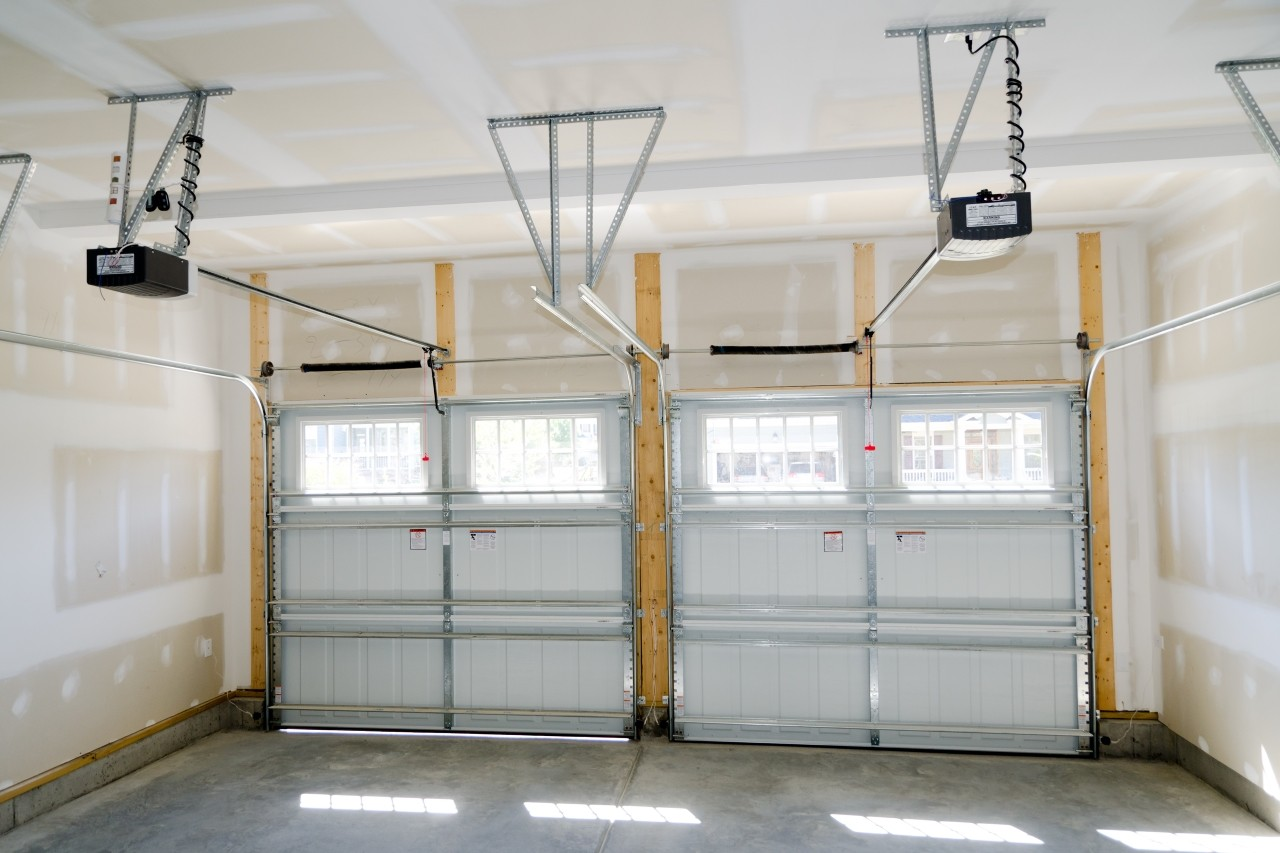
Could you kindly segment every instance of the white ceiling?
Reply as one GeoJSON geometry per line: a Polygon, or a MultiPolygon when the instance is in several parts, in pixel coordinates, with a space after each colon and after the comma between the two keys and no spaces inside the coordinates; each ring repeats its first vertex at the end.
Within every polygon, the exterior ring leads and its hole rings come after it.
{"type": "MultiPolygon", "coordinates": [[[[1087,227],[1138,220],[1178,194],[1199,191],[1223,170],[1268,163],[1214,63],[1280,54],[1280,3],[1275,0],[988,0],[857,2],[846,0],[647,0],[319,0],[267,3],[256,0],[5,0],[0,27],[0,151],[29,152],[40,164],[24,205],[40,227],[114,243],[114,229],[103,222],[110,155],[126,145],[129,108],[106,104],[106,95],[231,85],[236,93],[210,103],[191,255],[233,270],[533,252],[488,134],[487,117],[516,114],[661,104],[669,116],[618,243],[643,248],[803,238],[854,238],[932,230],[921,161],[922,135],[915,47],[910,39],[885,39],[886,27],[1044,17],[1048,26],[1019,33],[1030,185],[1038,224],[1087,227]]],[[[1002,70],[993,63],[947,189],[957,195],[1005,187],[1002,70]]],[[[944,145],[976,64],[960,41],[932,40],[937,106],[944,145]]],[[[602,125],[597,134],[598,193],[618,192],[648,129],[646,121],[602,125]]],[[[139,109],[134,186],[142,185],[172,128],[178,105],[148,104],[139,109]]],[[[503,136],[536,210],[545,207],[546,138],[529,130],[503,136]]],[[[1245,75],[1264,108],[1280,122],[1280,70],[1245,75]]],[[[585,221],[581,200],[567,183],[565,249],[579,246],[585,221]]],[[[583,163],[581,139],[562,132],[562,163],[571,172],[583,163]]],[[[170,223],[152,223],[143,236],[165,241],[170,223]]],[[[597,213],[598,237],[612,210],[597,213]]]]}

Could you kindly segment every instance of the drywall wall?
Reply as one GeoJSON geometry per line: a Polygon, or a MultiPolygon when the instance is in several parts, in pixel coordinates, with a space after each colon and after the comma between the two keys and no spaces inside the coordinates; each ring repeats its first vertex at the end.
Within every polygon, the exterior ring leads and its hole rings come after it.
{"type": "MultiPolygon", "coordinates": [[[[1075,232],[1041,230],[1006,255],[986,261],[941,261],[877,334],[877,342],[887,344],[1009,342],[1013,345],[997,347],[957,347],[884,351],[878,354],[878,379],[888,382],[1055,380],[1079,378],[1079,352],[1070,344],[1016,345],[1020,341],[1061,341],[1074,339],[1080,325],[1075,232]]],[[[911,276],[932,247],[928,239],[884,241],[877,245],[877,306],[882,306],[911,276]]]]}
{"type": "MultiPolygon", "coordinates": [[[[455,264],[455,304],[458,340],[457,359],[518,359],[458,365],[458,394],[476,396],[537,393],[573,393],[619,391],[628,387],[622,366],[532,302],[534,286],[548,296],[552,290],[532,249],[527,257],[468,261],[455,264]]],[[[631,254],[614,253],[594,291],[619,316],[635,328],[634,277],[631,254]]],[[[562,308],[610,344],[625,347],[626,342],[606,326],[579,300],[578,285],[585,277],[585,257],[566,253],[563,257],[562,308]]]]}
{"type": "MultiPolygon", "coordinates": [[[[306,311],[275,302],[270,307],[271,361],[280,369],[272,383],[273,400],[334,400],[417,397],[424,393],[424,375],[422,369],[357,372],[300,372],[301,364],[422,360],[422,349],[306,311]]],[[[391,264],[303,270],[283,270],[267,274],[267,288],[342,316],[428,342],[435,343],[434,264],[391,264]]]]}
{"type": "MultiPolygon", "coordinates": [[[[1280,373],[1280,299],[1274,299],[1167,336],[1152,344],[1151,454],[1154,473],[1158,577],[1154,584],[1155,620],[1161,644],[1162,698],[1161,717],[1174,731],[1262,789],[1280,805],[1280,716],[1276,712],[1280,680],[1280,562],[1272,535],[1280,512],[1280,401],[1275,393],[1280,373]]],[[[1280,170],[1271,166],[1216,175],[1212,186],[1198,187],[1154,225],[1150,245],[1150,313],[1154,323],[1174,317],[1280,279],[1280,170]]]]}
{"type": "MultiPolygon", "coordinates": [[[[231,383],[194,375],[2,343],[0,352],[0,536],[5,590],[0,599],[0,790],[248,681],[247,469],[248,394],[231,383]]],[[[242,371],[247,360],[247,336],[225,332],[228,318],[247,315],[247,300],[208,289],[181,300],[147,300],[96,290],[84,283],[84,249],[92,243],[40,233],[19,211],[11,240],[0,258],[0,328],[242,371]]]]}

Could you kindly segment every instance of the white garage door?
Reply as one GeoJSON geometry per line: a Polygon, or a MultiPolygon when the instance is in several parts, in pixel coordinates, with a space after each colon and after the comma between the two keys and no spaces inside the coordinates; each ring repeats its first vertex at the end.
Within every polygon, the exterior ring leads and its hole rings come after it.
{"type": "Polygon", "coordinates": [[[1086,569],[1080,408],[1066,389],[1046,388],[1032,392],[876,394],[870,406],[864,394],[675,395],[673,399],[672,734],[676,739],[856,745],[921,749],[1087,753],[1093,749],[1090,673],[1091,638],[1086,569]]]}
{"type": "Polygon", "coordinates": [[[456,400],[446,404],[443,418],[419,404],[317,404],[281,406],[274,429],[273,551],[269,615],[272,725],[292,726],[632,735],[634,730],[633,574],[630,411],[624,398],[594,396],[548,400],[456,400]]]}

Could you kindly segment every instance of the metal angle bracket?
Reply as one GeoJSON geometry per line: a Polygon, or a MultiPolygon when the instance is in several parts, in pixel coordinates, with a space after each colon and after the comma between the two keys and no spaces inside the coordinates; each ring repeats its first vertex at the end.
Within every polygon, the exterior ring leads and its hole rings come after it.
{"type": "Polygon", "coordinates": [[[929,184],[930,206],[935,213],[943,209],[942,188],[949,172],[997,43],[992,41],[984,48],[948,145],[940,160],[938,152],[937,129],[930,56],[929,37],[935,35],[966,34],[986,31],[992,37],[1019,29],[1041,28],[1045,26],[1045,18],[957,25],[891,28],[884,31],[887,38],[911,37],[916,39],[925,147],[925,169],[929,184]]]}
{"type": "Polygon", "coordinates": [[[12,216],[28,186],[35,168],[35,164],[30,154],[16,154],[0,155],[0,165],[23,164],[18,180],[12,191],[10,199],[0,220],[0,252],[2,252],[8,237],[12,216]]]}
{"type": "Polygon", "coordinates": [[[533,242],[551,289],[551,305],[558,307],[561,302],[562,271],[561,254],[561,197],[558,131],[561,124],[586,124],[586,168],[585,285],[594,290],[631,201],[640,183],[667,114],[662,107],[639,108],[548,113],[492,118],[488,120],[489,131],[512,192],[533,242]],[[610,224],[597,251],[594,236],[595,203],[594,196],[595,151],[594,123],[613,120],[652,119],[652,124],[610,224]],[[547,127],[549,158],[548,166],[550,207],[550,250],[544,243],[533,220],[525,195],[501,139],[499,130],[526,127],[547,127]]]}
{"type": "Polygon", "coordinates": [[[1273,70],[1280,68],[1280,56],[1262,59],[1250,60],[1232,60],[1220,62],[1215,66],[1216,72],[1222,74],[1245,113],[1260,144],[1280,166],[1280,137],[1266,117],[1247,85],[1240,76],[1240,71],[1273,70]]]}
{"type": "MultiPolygon", "coordinates": [[[[171,164],[178,146],[187,135],[202,136],[206,105],[209,98],[227,96],[235,92],[230,86],[157,94],[140,95],[136,94],[111,96],[107,100],[109,105],[130,104],[130,120],[125,156],[125,169],[121,198],[121,219],[117,246],[125,246],[135,242],[146,210],[146,201],[154,195],[171,164]],[[128,211],[130,181],[136,130],[138,104],[185,99],[185,105],[146,185],[132,212],[128,211]]],[[[199,172],[195,162],[188,158],[183,181],[177,232],[172,248],[165,249],[179,256],[185,255],[189,239],[184,236],[188,231],[193,214],[195,177],[199,172]]]]}

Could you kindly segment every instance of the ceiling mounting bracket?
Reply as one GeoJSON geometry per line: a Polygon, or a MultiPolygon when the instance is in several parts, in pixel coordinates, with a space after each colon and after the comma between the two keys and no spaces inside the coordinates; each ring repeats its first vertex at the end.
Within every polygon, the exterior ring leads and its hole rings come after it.
{"type": "Polygon", "coordinates": [[[586,124],[586,157],[585,180],[586,207],[585,244],[585,283],[589,289],[594,289],[635,191],[639,185],[666,116],[663,107],[640,108],[536,114],[488,119],[488,127],[511,189],[534,244],[551,289],[550,305],[558,307],[561,301],[562,282],[560,204],[561,199],[558,130],[561,124],[586,124]],[[594,240],[594,123],[613,120],[652,119],[651,127],[611,222],[597,251],[594,240]],[[532,218],[526,199],[499,134],[503,128],[546,127],[548,132],[550,208],[550,251],[545,245],[532,218]]]}
{"type": "Polygon", "coordinates": [[[156,94],[133,94],[110,96],[107,104],[130,104],[130,117],[122,186],[120,227],[117,246],[123,247],[135,242],[150,200],[155,196],[180,144],[187,144],[189,152],[182,181],[175,240],[172,247],[156,246],[178,256],[185,255],[189,239],[190,224],[194,214],[196,177],[199,173],[198,164],[207,100],[211,97],[227,96],[235,92],[230,86],[156,94]],[[132,212],[128,212],[129,188],[136,128],[138,104],[185,99],[185,105],[146,185],[132,212]],[[199,140],[193,147],[187,140],[199,140]]]}
{"type": "Polygon", "coordinates": [[[8,165],[23,164],[18,180],[12,191],[10,199],[0,220],[0,252],[2,252],[9,234],[12,216],[28,186],[35,167],[35,163],[29,154],[16,154],[0,155],[0,165],[8,165]]]}
{"type": "Polygon", "coordinates": [[[1017,30],[1045,27],[1045,18],[940,26],[923,26],[886,29],[886,38],[912,37],[916,40],[925,144],[925,171],[928,179],[931,210],[939,213],[943,208],[942,188],[953,162],[975,101],[995,49],[996,41],[989,41],[981,53],[979,62],[945,152],[939,158],[929,41],[930,35],[963,35],[986,32],[990,38],[1017,30]]]}
{"type": "Polygon", "coordinates": [[[1240,76],[1240,71],[1269,70],[1280,69],[1280,56],[1261,59],[1220,61],[1215,67],[1216,72],[1222,74],[1244,111],[1260,144],[1280,166],[1280,139],[1246,84],[1240,76]]]}

